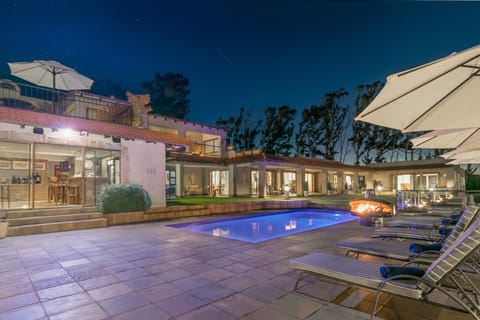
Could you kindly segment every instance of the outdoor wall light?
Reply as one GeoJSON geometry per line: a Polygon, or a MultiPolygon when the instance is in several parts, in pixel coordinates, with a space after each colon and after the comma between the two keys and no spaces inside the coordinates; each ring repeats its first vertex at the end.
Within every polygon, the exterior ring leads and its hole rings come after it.
{"type": "Polygon", "coordinates": [[[116,143],[120,143],[121,142],[121,138],[119,137],[112,137],[112,142],[116,143]]]}
{"type": "Polygon", "coordinates": [[[74,132],[72,129],[68,128],[63,128],[57,131],[63,136],[68,138],[73,136],[74,132]]]}
{"type": "Polygon", "coordinates": [[[33,129],[33,133],[36,134],[44,134],[44,130],[43,128],[35,127],[33,129]]]}

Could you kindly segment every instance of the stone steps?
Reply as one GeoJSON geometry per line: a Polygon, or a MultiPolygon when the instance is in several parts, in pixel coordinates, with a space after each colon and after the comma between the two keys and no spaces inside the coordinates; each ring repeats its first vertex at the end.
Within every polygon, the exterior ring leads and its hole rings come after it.
{"type": "Polygon", "coordinates": [[[7,218],[6,221],[9,222],[9,226],[11,227],[40,224],[59,222],[64,222],[81,220],[98,219],[104,218],[101,213],[76,213],[74,214],[52,215],[33,216],[29,217],[15,218],[7,218]]]}
{"type": "Polygon", "coordinates": [[[45,223],[37,224],[14,226],[8,228],[8,236],[13,236],[33,234],[37,234],[55,232],[76,230],[96,228],[107,227],[107,219],[103,218],[99,218],[95,219],[77,220],[70,221],[66,221],[45,223]]]}
{"type": "Polygon", "coordinates": [[[97,206],[87,207],[74,206],[72,207],[48,208],[25,210],[14,210],[8,211],[6,220],[9,224],[8,231],[8,236],[35,234],[64,231],[84,229],[104,227],[108,226],[107,219],[99,212],[97,206]]]}
{"type": "Polygon", "coordinates": [[[98,212],[98,208],[96,206],[86,207],[82,207],[76,206],[78,207],[71,207],[53,208],[43,209],[21,210],[9,210],[6,216],[10,219],[22,218],[31,217],[46,216],[63,215],[83,213],[94,213],[98,212]]]}

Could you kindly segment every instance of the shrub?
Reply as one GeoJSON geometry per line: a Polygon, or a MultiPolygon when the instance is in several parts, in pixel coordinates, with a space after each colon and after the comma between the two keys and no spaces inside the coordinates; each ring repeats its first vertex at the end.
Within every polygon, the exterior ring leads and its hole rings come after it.
{"type": "Polygon", "coordinates": [[[117,184],[115,185],[110,185],[104,189],[100,196],[99,207],[100,212],[105,213],[129,212],[134,211],[144,211],[147,206],[146,199],[147,201],[147,193],[140,184],[117,184]]]}

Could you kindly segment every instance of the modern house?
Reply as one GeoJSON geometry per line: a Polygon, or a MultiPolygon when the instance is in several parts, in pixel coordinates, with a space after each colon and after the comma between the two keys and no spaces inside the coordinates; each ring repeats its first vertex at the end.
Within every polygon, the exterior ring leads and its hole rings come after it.
{"type": "Polygon", "coordinates": [[[107,185],[127,182],[140,184],[149,192],[154,206],[166,206],[166,198],[197,195],[210,196],[275,197],[288,193],[292,195],[303,195],[305,191],[313,195],[359,192],[363,189],[381,185],[385,191],[407,189],[438,188],[462,190],[464,186],[464,172],[459,166],[447,166],[442,159],[361,166],[347,165],[335,161],[267,155],[258,150],[237,152],[227,147],[225,129],[149,113],[149,96],[128,94],[128,101],[79,91],[61,92],[0,80],[0,200],[3,209],[96,205],[101,192],[107,185]]]}

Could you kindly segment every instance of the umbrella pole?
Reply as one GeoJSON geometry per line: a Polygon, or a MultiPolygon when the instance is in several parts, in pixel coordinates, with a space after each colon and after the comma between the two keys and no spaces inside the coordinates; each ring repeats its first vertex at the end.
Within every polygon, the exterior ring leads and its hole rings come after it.
{"type": "Polygon", "coordinates": [[[56,110],[57,97],[56,82],[56,72],[55,67],[53,67],[52,72],[53,80],[52,85],[53,83],[53,95],[52,99],[53,107],[53,113],[55,114],[57,113],[56,110]]]}

